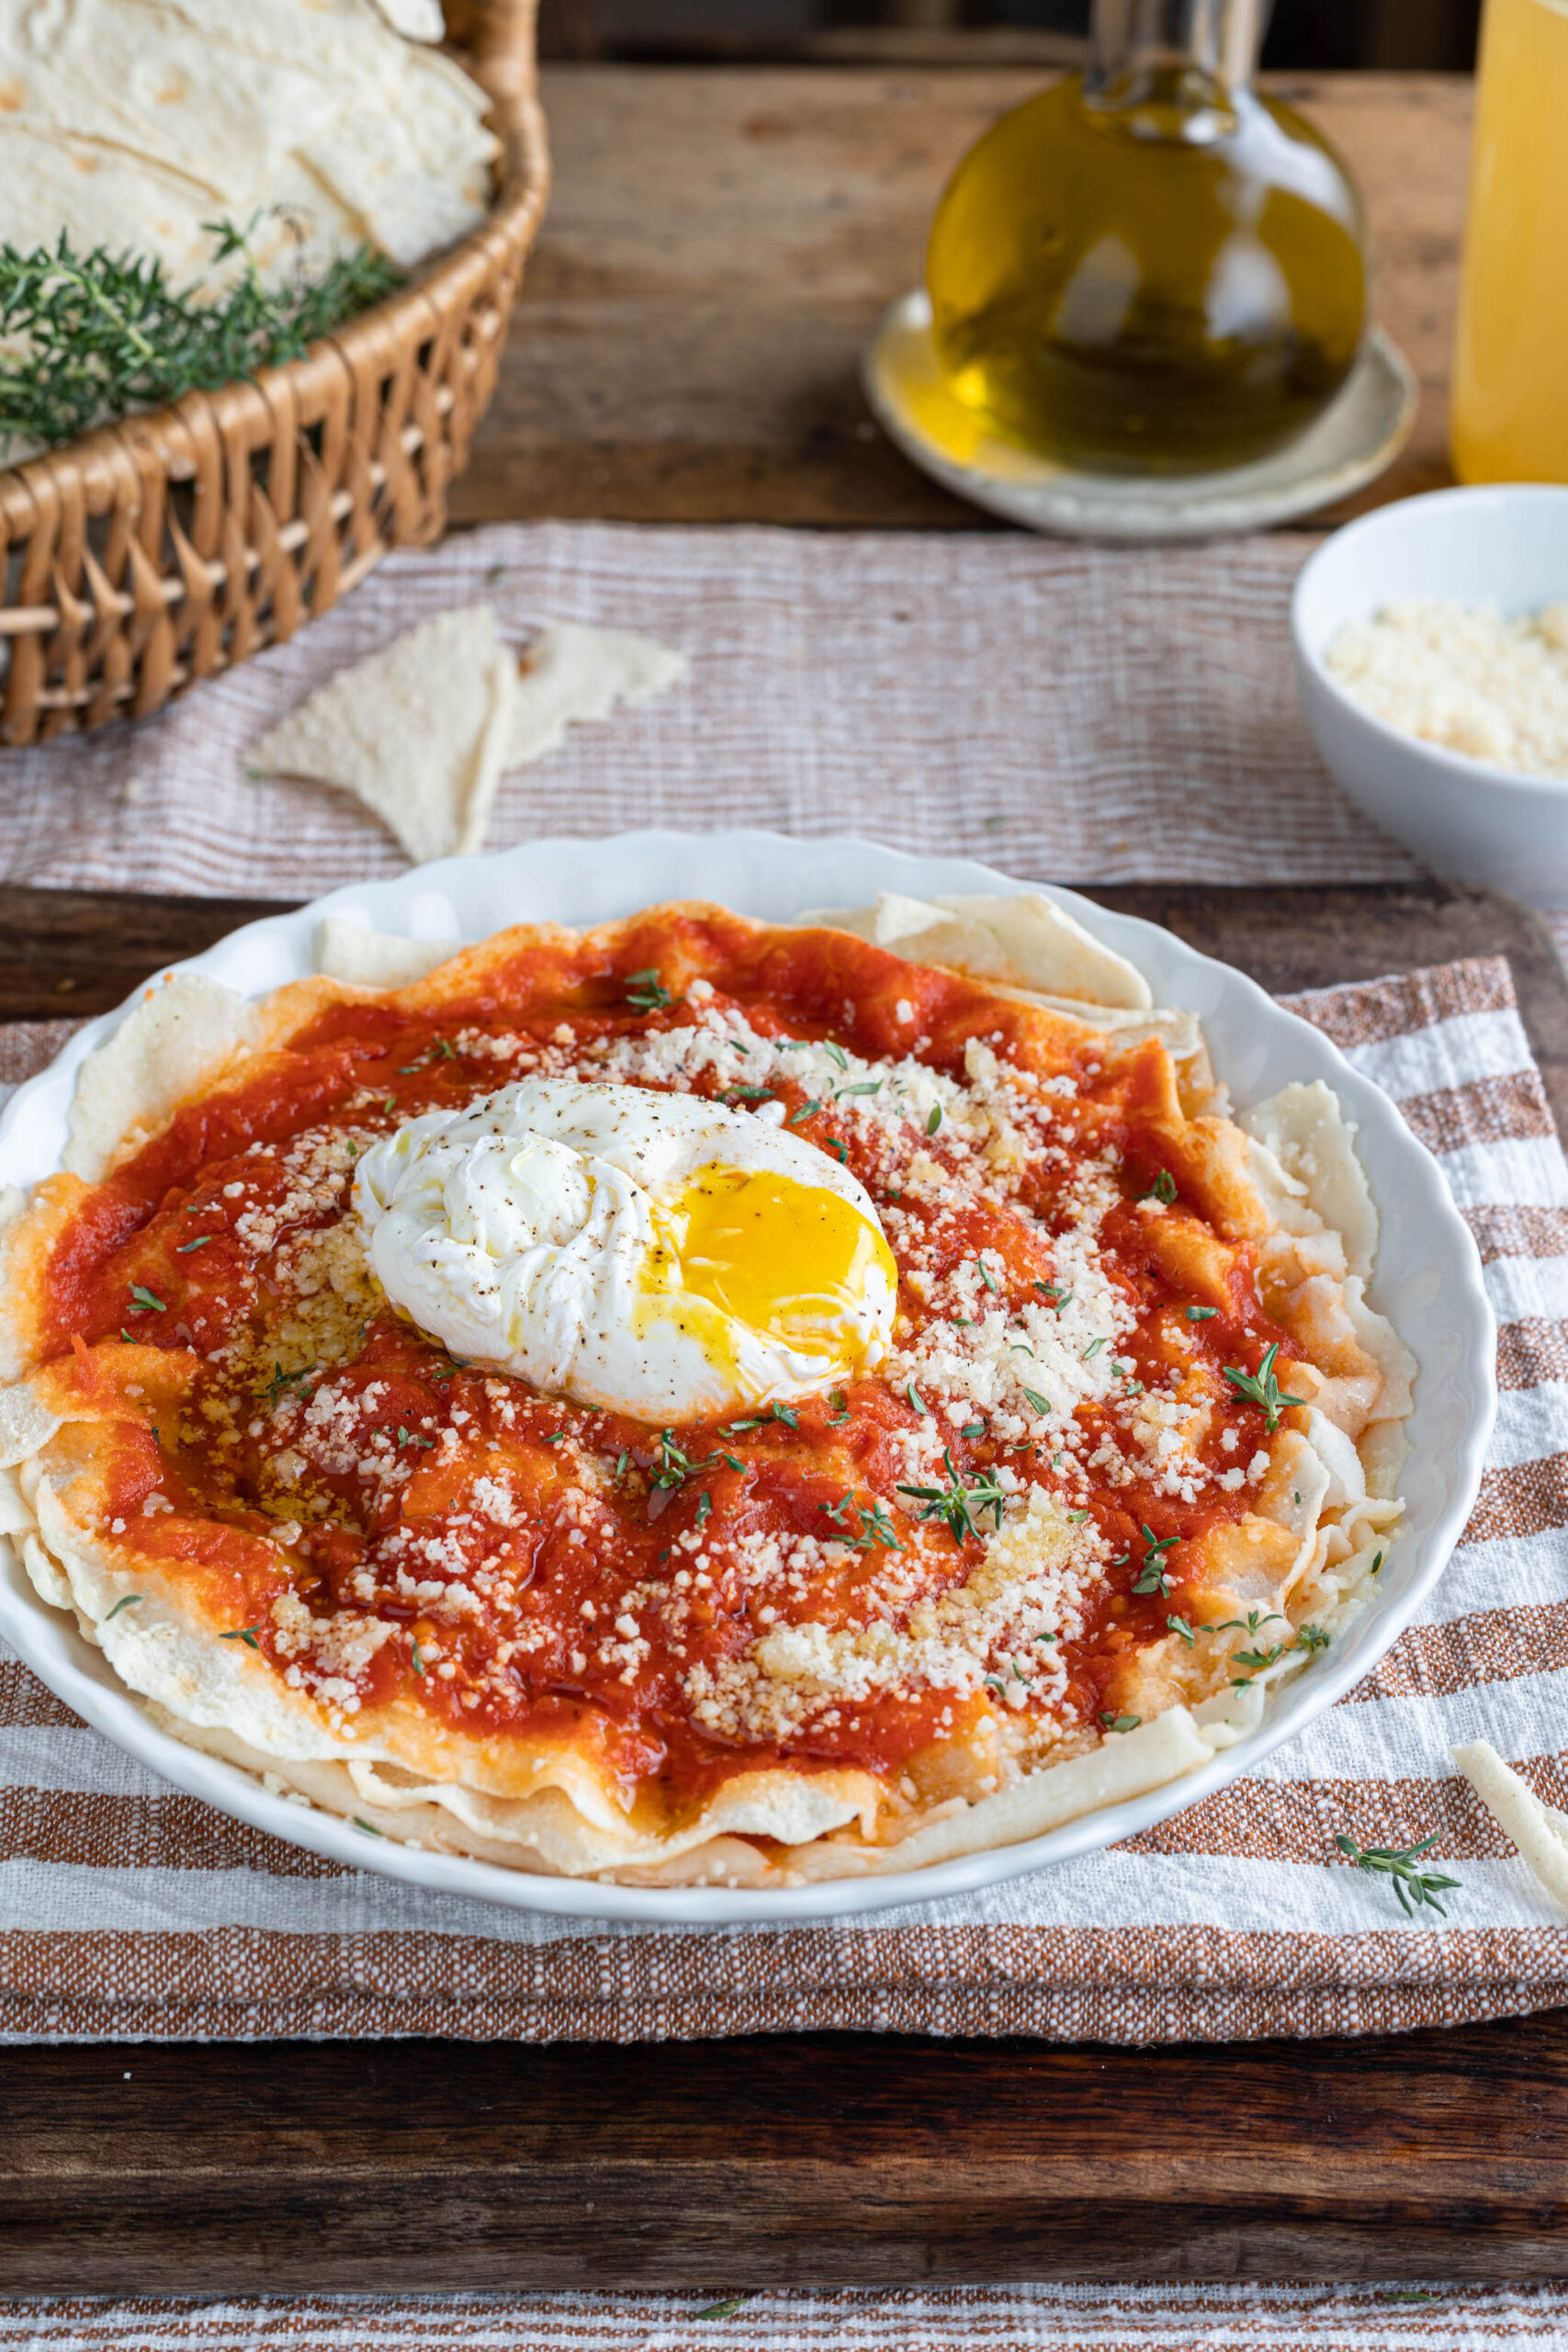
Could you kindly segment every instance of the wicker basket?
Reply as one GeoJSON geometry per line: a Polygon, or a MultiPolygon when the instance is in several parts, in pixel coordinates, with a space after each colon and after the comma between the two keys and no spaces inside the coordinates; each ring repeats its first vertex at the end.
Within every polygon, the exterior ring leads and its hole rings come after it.
{"type": "Polygon", "coordinates": [[[0,737],[11,746],[152,711],[193,684],[286,638],[352,588],[393,544],[429,543],[443,530],[448,485],[466,462],[473,431],[492,393],[504,330],[548,193],[548,151],[536,89],[533,0],[446,0],[449,35],[494,104],[491,121],[503,143],[501,192],[486,222],[416,283],[355,319],[299,360],[92,433],[62,450],[1,472],[0,737]]]}

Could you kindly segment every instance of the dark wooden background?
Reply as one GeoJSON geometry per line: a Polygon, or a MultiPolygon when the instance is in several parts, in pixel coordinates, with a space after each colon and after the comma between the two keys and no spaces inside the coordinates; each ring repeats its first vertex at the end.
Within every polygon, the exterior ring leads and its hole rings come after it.
{"type": "MultiPolygon", "coordinates": [[[[1373,2040],[1131,2050],[820,2035],[641,2048],[389,2043],[17,2048],[0,2054],[0,2295],[645,2286],[737,2291],[751,2286],[1102,2278],[1531,2278],[1568,2275],[1568,2012],[1514,2022],[1373,2040]]],[[[1257,891],[1155,884],[1105,886],[1093,897],[1168,925],[1283,992],[1477,953],[1509,956],[1531,1040],[1562,1114],[1568,1106],[1568,989],[1540,920],[1505,899],[1438,883],[1257,891]]],[[[0,1021],[107,1009],[166,958],[191,954],[271,904],[0,889],[0,1021]]]]}
{"type": "Polygon", "coordinates": [[[9,2052],[0,2077],[0,2294],[227,2293],[640,2287],[728,2292],[774,2285],[891,2285],[1070,2278],[1540,2279],[1568,2274],[1568,2022],[1561,2014],[1483,2028],[1368,2041],[1109,2051],[1017,2041],[949,2044],[859,2035],[641,2048],[482,2046],[418,2041],[206,2048],[91,2046],[9,2052]]]}

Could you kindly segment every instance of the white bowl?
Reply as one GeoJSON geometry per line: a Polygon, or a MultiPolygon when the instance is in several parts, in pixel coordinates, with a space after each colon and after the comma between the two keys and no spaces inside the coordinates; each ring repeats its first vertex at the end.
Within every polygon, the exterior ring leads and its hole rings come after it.
{"type": "MultiPolygon", "coordinates": [[[[1249,1771],[1369,1672],[1411,1619],[1439,1576],[1472,1510],[1495,1409],[1495,1327],[1476,1246],[1434,1161],[1386,1096],[1315,1029],[1277,1005],[1253,981],[1147,922],[1110,912],[1067,890],[1018,881],[968,860],[909,856],[856,839],[797,840],[752,831],[694,836],[653,831],[604,840],[545,840],[493,856],[443,861],[245,926],[186,964],[250,996],[313,971],[317,922],[329,911],[405,937],[480,939],[509,922],[550,918],[585,925],[673,898],[704,896],[764,919],[787,920],[806,905],[863,904],[880,888],[919,894],[1043,889],[1148,977],[1158,1002],[1189,1007],[1201,1017],[1216,1067],[1243,1107],[1293,1080],[1325,1079],[1359,1125],[1359,1146],[1382,1223],[1372,1302],[1393,1318],[1420,1363],[1403,1489],[1407,1513],[1374,1599],[1347,1634],[1280,1690],[1258,1730],[1180,1781],[1024,1842],[899,1875],[777,1891],[642,1888],[537,1875],[366,1836],[350,1823],[270,1794],[257,1780],[163,1733],[67,1616],[40,1600],[14,1551],[0,1538],[0,1634],[67,1705],[143,1764],[218,1809],[302,1849],[431,1890],[548,1914],[709,1925],[818,1918],[961,1894],[1135,1836],[1249,1771]]],[[[0,1182],[31,1183],[59,1166],[77,1067],[130,1008],[91,1023],[0,1113],[0,1182]]]]}
{"type": "Polygon", "coordinates": [[[1491,885],[1544,907],[1568,906],[1568,780],[1523,775],[1407,735],[1361,708],[1327,668],[1325,655],[1342,625],[1372,617],[1390,600],[1422,597],[1495,605],[1510,618],[1568,597],[1568,486],[1518,485],[1443,491],[1392,504],[1345,526],[1315,552],[1299,575],[1291,607],[1297,692],[1318,749],[1341,788],[1367,815],[1437,869],[1465,883],[1491,885]]]}

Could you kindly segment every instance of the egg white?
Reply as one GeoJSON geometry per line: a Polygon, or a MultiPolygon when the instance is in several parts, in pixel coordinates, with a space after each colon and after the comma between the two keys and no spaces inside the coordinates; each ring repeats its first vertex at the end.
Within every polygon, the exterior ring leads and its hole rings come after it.
{"type": "Polygon", "coordinates": [[[420,1115],[372,1148],[358,1163],[355,1204],[368,1231],[371,1265],[391,1300],[455,1354],[517,1376],[539,1390],[660,1425],[810,1393],[874,1367],[888,1351],[894,1319],[896,1274],[872,1198],[847,1169],[766,1119],[706,1101],[623,1085],[530,1079],[505,1086],[465,1111],[420,1115]],[[750,1322],[688,1286],[698,1278],[680,1262],[684,1207],[704,1192],[763,1172],[805,1189],[791,1233],[807,1254],[806,1277],[793,1298],[794,1260],[743,1269],[754,1295],[779,1284],[778,1312],[750,1322]],[[856,1257],[854,1277],[827,1295],[808,1279],[812,1215],[844,1227],[839,1203],[848,1204],[874,1238],[856,1257]]]}

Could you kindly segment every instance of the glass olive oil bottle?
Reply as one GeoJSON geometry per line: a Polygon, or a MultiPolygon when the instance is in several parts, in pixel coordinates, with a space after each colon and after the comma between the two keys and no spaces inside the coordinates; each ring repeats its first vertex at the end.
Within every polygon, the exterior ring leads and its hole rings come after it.
{"type": "Polygon", "coordinates": [[[1288,445],[1323,412],[1348,373],[1361,336],[1366,296],[1361,220],[1353,185],[1326,141],[1292,110],[1250,86],[1258,40],[1258,0],[1096,0],[1090,65],[1000,119],[961,163],[942,198],[931,235],[927,270],[938,356],[955,394],[1006,438],[1077,467],[1118,472],[1174,473],[1244,464],[1288,445]]]}

